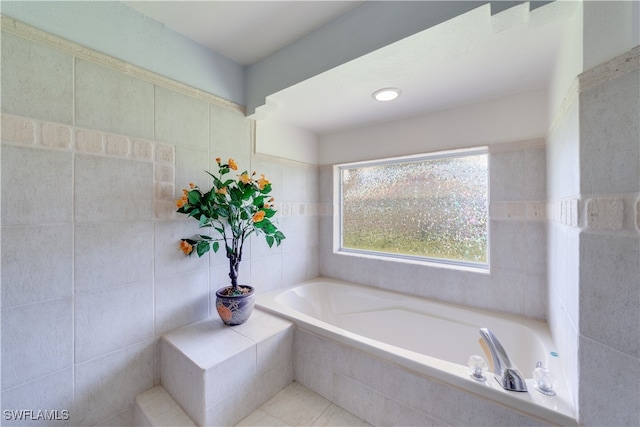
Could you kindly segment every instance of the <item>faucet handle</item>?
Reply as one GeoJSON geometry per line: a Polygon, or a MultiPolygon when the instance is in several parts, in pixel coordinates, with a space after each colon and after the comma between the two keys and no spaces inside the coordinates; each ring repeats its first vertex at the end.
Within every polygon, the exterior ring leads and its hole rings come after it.
{"type": "Polygon", "coordinates": [[[543,365],[540,361],[536,365],[536,367],[533,371],[533,377],[535,385],[535,389],[541,393],[548,396],[552,396],[556,395],[555,388],[557,385],[557,381],[554,375],[547,369],[543,365]]]}
{"type": "Polygon", "coordinates": [[[487,377],[486,378],[485,372],[487,372],[488,368],[487,364],[484,359],[480,356],[476,355],[472,355],[469,359],[467,364],[469,368],[469,375],[477,381],[486,381],[487,377]]]}

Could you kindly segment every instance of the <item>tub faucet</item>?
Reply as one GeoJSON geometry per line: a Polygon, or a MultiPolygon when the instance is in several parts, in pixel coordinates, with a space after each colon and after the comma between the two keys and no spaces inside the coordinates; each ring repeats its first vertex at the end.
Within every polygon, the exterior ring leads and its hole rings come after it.
{"type": "Polygon", "coordinates": [[[511,362],[504,349],[497,338],[489,328],[481,328],[479,332],[491,355],[493,363],[495,378],[504,389],[512,391],[525,392],[527,391],[526,383],[524,377],[515,365],[511,362]]]}

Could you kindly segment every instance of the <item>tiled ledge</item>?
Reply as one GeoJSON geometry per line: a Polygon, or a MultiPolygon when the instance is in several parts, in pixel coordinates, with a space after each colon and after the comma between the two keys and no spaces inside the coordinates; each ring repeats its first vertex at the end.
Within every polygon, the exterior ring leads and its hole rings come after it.
{"type": "Polygon", "coordinates": [[[161,341],[161,382],[163,387],[197,425],[234,425],[244,418],[293,381],[293,348],[294,326],[291,322],[256,309],[248,322],[240,326],[228,327],[217,319],[210,319],[193,324],[165,335],[161,341]]]}

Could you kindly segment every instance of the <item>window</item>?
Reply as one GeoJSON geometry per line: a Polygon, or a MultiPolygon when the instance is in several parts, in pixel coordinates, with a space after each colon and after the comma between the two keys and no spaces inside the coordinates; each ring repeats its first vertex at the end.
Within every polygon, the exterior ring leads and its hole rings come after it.
{"type": "Polygon", "coordinates": [[[419,156],[337,165],[339,201],[339,251],[462,265],[486,267],[488,263],[488,157],[486,148],[480,149],[451,151],[419,156]]]}

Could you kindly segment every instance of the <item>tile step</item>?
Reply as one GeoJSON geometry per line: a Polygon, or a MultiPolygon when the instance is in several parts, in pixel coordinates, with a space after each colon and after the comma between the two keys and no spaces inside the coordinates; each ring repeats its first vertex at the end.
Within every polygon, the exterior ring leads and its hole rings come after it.
{"type": "Polygon", "coordinates": [[[158,386],[137,395],[135,400],[134,419],[134,425],[144,427],[195,427],[196,425],[162,386],[158,386]]]}

